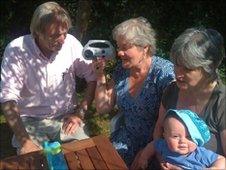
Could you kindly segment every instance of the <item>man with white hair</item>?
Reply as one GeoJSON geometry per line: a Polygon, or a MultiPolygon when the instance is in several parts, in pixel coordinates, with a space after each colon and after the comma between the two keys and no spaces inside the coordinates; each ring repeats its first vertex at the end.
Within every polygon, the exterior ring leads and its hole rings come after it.
{"type": "Polygon", "coordinates": [[[8,123],[14,134],[12,141],[13,146],[16,147],[19,154],[27,153],[41,149],[43,141],[48,140],[59,140],[63,141],[73,139],[81,140],[88,137],[83,121],[85,114],[93,99],[96,85],[96,77],[92,70],[91,63],[82,58],[82,45],[77,39],[67,32],[71,26],[71,20],[68,12],[55,2],[46,2],[37,7],[33,15],[30,27],[31,34],[19,37],[8,44],[4,53],[1,69],[1,100],[3,112],[8,123]],[[78,106],[75,90],[76,88],[75,76],[87,79],[87,88],[84,98],[78,106]]]}

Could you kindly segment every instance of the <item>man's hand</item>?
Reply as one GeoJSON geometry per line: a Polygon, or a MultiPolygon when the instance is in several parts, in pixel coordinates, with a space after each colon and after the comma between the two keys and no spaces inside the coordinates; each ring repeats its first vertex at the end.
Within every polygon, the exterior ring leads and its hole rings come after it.
{"type": "Polygon", "coordinates": [[[67,135],[75,133],[79,126],[81,126],[83,122],[82,121],[80,118],[74,115],[69,115],[65,117],[64,120],[62,128],[65,134],[67,135]]]}
{"type": "Polygon", "coordinates": [[[27,153],[36,151],[41,150],[41,148],[35,144],[34,144],[32,140],[27,140],[22,146],[20,149],[19,154],[21,155],[22,154],[26,154],[27,153]]]}

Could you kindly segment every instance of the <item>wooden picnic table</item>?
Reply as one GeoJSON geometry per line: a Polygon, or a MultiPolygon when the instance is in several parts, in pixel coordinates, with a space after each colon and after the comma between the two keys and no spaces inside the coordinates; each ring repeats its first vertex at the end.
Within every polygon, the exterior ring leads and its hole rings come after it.
{"type": "MultiPolygon", "coordinates": [[[[62,149],[69,168],[70,170],[75,169],[73,170],[80,169],[101,169],[99,170],[108,169],[112,169],[116,170],[121,169],[128,169],[126,165],[112,145],[107,137],[101,135],[97,136],[91,138],[78,141],[74,141],[62,144],[62,149]]],[[[31,169],[45,170],[48,169],[47,161],[42,150],[22,155],[9,157],[2,160],[0,160],[0,169],[7,169],[11,170],[22,169],[26,170],[31,169]]]]}

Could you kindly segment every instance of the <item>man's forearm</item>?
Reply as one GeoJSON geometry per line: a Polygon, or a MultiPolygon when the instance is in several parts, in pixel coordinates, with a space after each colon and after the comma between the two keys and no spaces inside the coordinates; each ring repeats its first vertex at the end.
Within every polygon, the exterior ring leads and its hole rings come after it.
{"type": "Polygon", "coordinates": [[[17,105],[15,101],[8,101],[2,104],[2,110],[8,123],[10,127],[14,133],[17,139],[22,146],[27,140],[30,140],[28,133],[27,133],[25,128],[23,124],[19,114],[19,110],[17,105]]]}

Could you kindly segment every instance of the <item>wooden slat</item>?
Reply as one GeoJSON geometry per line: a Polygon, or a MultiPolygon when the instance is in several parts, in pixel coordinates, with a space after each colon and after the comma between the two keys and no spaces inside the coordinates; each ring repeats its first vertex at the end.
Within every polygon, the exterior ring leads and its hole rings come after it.
{"type": "Polygon", "coordinates": [[[91,161],[92,161],[95,168],[96,169],[102,170],[104,169],[108,169],[108,168],[105,162],[98,151],[96,147],[93,147],[86,149],[90,157],[91,161]]]}
{"type": "Polygon", "coordinates": [[[126,165],[118,153],[113,147],[113,146],[110,142],[108,138],[103,136],[95,136],[97,137],[93,137],[93,140],[96,145],[97,148],[101,155],[105,161],[109,169],[129,169],[126,166],[126,165]]]}
{"type": "Polygon", "coordinates": [[[29,159],[28,158],[30,157],[24,157],[26,156],[22,155],[18,157],[17,160],[19,162],[18,166],[19,164],[18,169],[19,170],[26,170],[30,169],[29,163],[29,159]]]}
{"type": "Polygon", "coordinates": [[[2,170],[4,166],[3,160],[2,162],[0,159],[0,169],[2,170]]]}
{"type": "Polygon", "coordinates": [[[73,152],[68,152],[70,153],[66,153],[65,156],[66,162],[67,160],[68,168],[71,170],[78,170],[82,169],[79,161],[78,160],[78,156],[73,152]]]}
{"type": "Polygon", "coordinates": [[[6,169],[9,170],[13,170],[18,169],[18,162],[16,162],[13,160],[6,160],[8,161],[2,160],[1,163],[1,169],[5,169],[4,170],[6,169]]]}
{"type": "Polygon", "coordinates": [[[11,170],[19,169],[23,170],[32,169],[30,170],[36,169],[34,170],[41,169],[47,169],[48,167],[47,162],[44,155],[43,155],[42,151],[37,151],[39,152],[34,152],[22,155],[9,157],[5,159],[2,160],[3,164],[3,168],[1,169],[13,169],[11,170]]]}
{"type": "Polygon", "coordinates": [[[17,156],[19,157],[11,157],[8,159],[6,159],[2,161],[3,163],[3,169],[12,170],[25,170],[30,169],[29,166],[29,161],[22,158],[25,158],[21,156],[17,156]]]}
{"type": "Polygon", "coordinates": [[[69,152],[76,151],[84,149],[95,146],[95,144],[92,139],[93,138],[89,138],[87,139],[86,139],[78,141],[78,140],[67,143],[62,144],[62,149],[64,154],[65,152],[65,154],[69,152]]]}
{"type": "Polygon", "coordinates": [[[3,169],[7,169],[11,170],[12,168],[12,170],[19,169],[29,169],[29,165],[28,163],[27,165],[28,161],[23,159],[27,156],[25,155],[21,155],[17,156],[13,156],[6,158],[2,160],[4,168],[3,166],[3,169]]]}
{"type": "Polygon", "coordinates": [[[79,160],[82,167],[82,169],[94,169],[94,168],[93,164],[87,152],[85,151],[87,150],[80,150],[75,152],[77,155],[79,160]]]}
{"type": "Polygon", "coordinates": [[[30,163],[29,161],[30,168],[31,170],[35,170],[40,169],[40,170],[43,169],[48,169],[48,165],[47,160],[44,154],[42,153],[38,154],[35,154],[29,157],[29,159],[30,163]]]}

